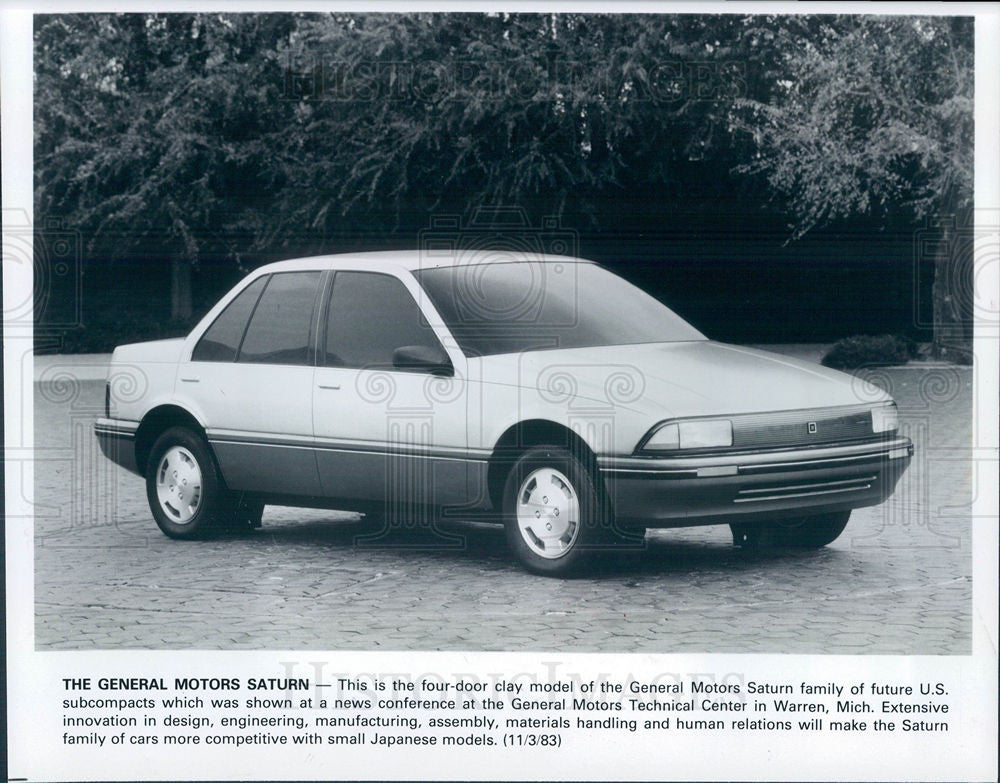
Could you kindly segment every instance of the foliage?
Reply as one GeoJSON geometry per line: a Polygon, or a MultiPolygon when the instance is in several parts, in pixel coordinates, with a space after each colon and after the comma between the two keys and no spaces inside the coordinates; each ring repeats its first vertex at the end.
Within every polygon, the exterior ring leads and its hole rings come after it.
{"type": "Polygon", "coordinates": [[[131,15],[47,16],[36,32],[36,141],[37,203],[44,214],[71,215],[91,241],[90,249],[113,253],[126,247],[160,248],[163,255],[179,254],[191,260],[218,249],[219,236],[239,212],[232,207],[262,197],[274,185],[267,144],[282,131],[281,71],[273,46],[291,31],[292,20],[284,15],[131,15]]]}
{"type": "Polygon", "coordinates": [[[274,184],[268,145],[281,129],[280,66],[274,53],[275,42],[289,35],[293,19],[284,15],[86,15],[41,17],[36,32],[36,209],[38,214],[63,218],[86,237],[86,255],[103,259],[142,257],[182,259],[195,264],[205,257],[227,255],[238,261],[247,248],[235,246],[229,235],[242,225],[247,208],[267,201],[274,184]]]}
{"type": "Polygon", "coordinates": [[[37,200],[40,213],[67,217],[90,238],[89,253],[160,252],[189,259],[238,250],[226,246],[226,234],[238,232],[243,251],[279,250],[284,244],[322,244],[329,234],[364,220],[375,227],[400,223],[403,213],[471,203],[519,203],[537,196],[546,215],[582,204],[591,192],[626,182],[664,187],[673,169],[706,143],[707,129],[719,120],[716,102],[693,99],[677,70],[656,68],[665,61],[731,59],[731,50],[702,40],[737,31],[730,17],[422,14],[404,15],[156,14],[43,16],[36,32],[36,130],[37,200]],[[316,67],[321,86],[296,92],[284,69],[304,63],[316,67]]]}
{"type": "Polygon", "coordinates": [[[778,193],[773,211],[789,208],[797,218],[793,236],[840,217],[869,213],[882,221],[904,211],[911,219],[971,200],[972,24],[963,18],[585,14],[39,14],[35,32],[35,197],[38,220],[60,220],[82,231],[87,259],[174,262],[172,317],[187,319],[192,296],[177,296],[177,287],[191,286],[191,266],[224,263],[242,270],[271,259],[376,244],[392,236],[413,240],[433,212],[466,214],[478,205],[518,204],[535,220],[556,213],[612,231],[644,209],[654,218],[703,208],[746,187],[748,212],[778,193]]]}
{"type": "Polygon", "coordinates": [[[764,174],[776,192],[788,194],[797,219],[796,237],[821,223],[856,214],[883,214],[902,206],[918,218],[966,207],[972,198],[974,71],[971,19],[959,17],[858,17],[831,17],[813,36],[782,36],[782,71],[767,102],[747,98],[738,102],[733,125],[751,134],[758,149],[753,159],[739,167],[742,172],[764,174]]]}
{"type": "Polygon", "coordinates": [[[740,24],[730,17],[497,14],[318,16],[304,18],[288,55],[307,78],[289,134],[298,144],[288,157],[287,181],[297,185],[280,193],[277,210],[292,224],[322,230],[326,237],[358,224],[390,230],[408,224],[422,225],[428,211],[466,212],[471,204],[524,204],[536,216],[573,212],[597,223],[601,216],[594,196],[612,189],[647,188],[659,194],[681,185],[676,172],[704,147],[711,128],[722,120],[719,101],[695,99],[678,64],[695,60],[729,62],[733,51],[715,38],[736,41],[740,24]]]}
{"type": "MultiPolygon", "coordinates": [[[[767,100],[749,98],[738,101],[732,127],[748,132],[756,146],[756,156],[736,168],[743,173],[763,175],[776,193],[784,194],[795,221],[792,237],[799,237],[817,225],[856,215],[870,215],[880,221],[891,220],[894,213],[904,212],[916,223],[966,224],[972,205],[974,170],[974,71],[973,20],[968,17],[839,17],[826,20],[812,35],[786,36],[776,87],[767,100]]],[[[956,243],[946,229],[937,253],[933,291],[934,355],[971,362],[972,322],[972,260],[968,244],[956,243]]]]}
{"type": "Polygon", "coordinates": [[[837,369],[853,369],[883,365],[897,365],[904,364],[918,356],[918,346],[912,341],[899,336],[889,335],[870,336],[865,335],[851,337],[838,341],[825,355],[821,363],[825,366],[837,369]]]}

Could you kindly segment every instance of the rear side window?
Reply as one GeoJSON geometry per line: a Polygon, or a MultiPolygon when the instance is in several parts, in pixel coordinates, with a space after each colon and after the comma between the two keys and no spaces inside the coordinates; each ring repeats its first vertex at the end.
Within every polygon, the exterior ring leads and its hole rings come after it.
{"type": "Polygon", "coordinates": [[[400,280],[385,274],[347,271],[336,273],[329,307],[324,362],[325,366],[358,368],[365,367],[392,367],[393,352],[399,347],[421,345],[444,351],[433,330],[427,325],[415,300],[400,280]]]}
{"type": "Polygon", "coordinates": [[[239,352],[238,361],[249,363],[288,364],[310,364],[311,327],[313,322],[314,309],[320,285],[321,271],[280,273],[272,275],[253,313],[239,352]]]}
{"type": "Polygon", "coordinates": [[[248,320],[267,281],[267,276],[257,279],[232,300],[206,331],[197,344],[192,354],[192,361],[230,362],[235,360],[248,320]]]}

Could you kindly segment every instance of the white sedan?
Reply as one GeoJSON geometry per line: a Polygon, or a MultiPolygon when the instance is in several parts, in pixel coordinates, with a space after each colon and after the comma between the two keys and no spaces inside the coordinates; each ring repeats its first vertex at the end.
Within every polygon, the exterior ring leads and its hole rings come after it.
{"type": "Polygon", "coordinates": [[[882,503],[891,493],[913,454],[910,441],[898,435],[897,408],[889,396],[849,375],[772,354],[711,341],[654,298],[594,262],[555,256],[474,264],[414,251],[326,256],[281,262],[254,270],[220,301],[185,338],[118,346],[111,361],[105,415],[94,427],[104,455],[145,478],[152,516],[167,536],[194,539],[219,522],[259,526],[264,503],[343,508],[395,520],[502,519],[512,552],[532,572],[555,575],[576,573],[604,551],[639,541],[645,528],[729,523],[737,543],[751,543],[764,531],[778,545],[822,547],[842,533],[852,509],[882,503]]]}

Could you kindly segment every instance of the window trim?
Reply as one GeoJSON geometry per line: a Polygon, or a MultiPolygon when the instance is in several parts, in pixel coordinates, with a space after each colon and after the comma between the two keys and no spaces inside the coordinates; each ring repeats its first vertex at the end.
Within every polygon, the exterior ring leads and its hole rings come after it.
{"type": "Polygon", "coordinates": [[[373,370],[423,375],[432,375],[429,371],[418,369],[402,369],[393,365],[371,364],[355,366],[338,366],[326,364],[327,348],[332,297],[336,289],[337,277],[342,273],[370,275],[390,278],[400,284],[413,303],[423,322],[433,335],[439,349],[448,359],[454,370],[455,366],[454,359],[422,307],[418,298],[402,278],[392,273],[363,269],[342,268],[331,271],[328,289],[325,293],[321,318],[321,332],[317,340],[316,367],[329,370],[373,370]]]}
{"type": "Polygon", "coordinates": [[[227,363],[236,363],[249,324],[255,312],[261,297],[269,285],[271,274],[265,274],[252,279],[228,300],[219,312],[201,332],[192,347],[189,362],[222,364],[227,363]],[[266,281],[257,296],[243,326],[240,338],[237,342],[233,358],[227,362],[217,360],[201,359],[196,359],[195,356],[201,343],[217,322],[244,293],[262,279],[266,281]]]}
{"type": "Polygon", "coordinates": [[[270,285],[273,275],[269,274],[266,277],[266,281],[244,325],[243,331],[233,359],[233,363],[239,363],[239,359],[248,330],[260,302],[270,285]]]}
{"type": "Polygon", "coordinates": [[[285,367],[310,367],[315,366],[316,353],[315,346],[316,307],[318,295],[324,290],[324,270],[316,269],[305,269],[303,270],[291,270],[268,273],[267,281],[259,296],[247,321],[233,362],[238,364],[249,365],[285,367]],[[274,278],[280,275],[291,275],[314,274],[319,272],[319,283],[316,288],[309,320],[309,331],[307,337],[307,356],[305,362],[286,363],[241,361],[242,350],[249,330],[258,307],[274,278]]]}

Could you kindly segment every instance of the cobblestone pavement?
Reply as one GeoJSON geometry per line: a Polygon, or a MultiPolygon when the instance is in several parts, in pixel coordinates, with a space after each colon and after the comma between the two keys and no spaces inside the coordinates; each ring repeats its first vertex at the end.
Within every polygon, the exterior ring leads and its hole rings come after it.
{"type": "Polygon", "coordinates": [[[379,546],[356,541],[366,530],[357,517],[348,513],[268,507],[263,529],[247,536],[228,532],[205,542],[173,542],[160,534],[147,510],[143,481],[102,459],[90,428],[102,405],[103,383],[36,384],[35,547],[36,643],[39,649],[135,648],[268,649],[367,649],[936,654],[968,654],[971,646],[970,465],[971,369],[926,367],[878,370],[878,379],[896,398],[918,454],[892,500],[882,506],[855,512],[846,533],[830,547],[812,552],[767,551],[750,555],[733,547],[726,526],[649,532],[645,550],[587,578],[564,581],[531,576],[520,569],[506,551],[502,528],[476,523],[449,524],[443,531],[459,538],[443,546],[414,531],[397,531],[379,546]]]}

